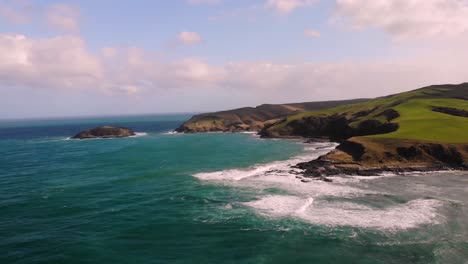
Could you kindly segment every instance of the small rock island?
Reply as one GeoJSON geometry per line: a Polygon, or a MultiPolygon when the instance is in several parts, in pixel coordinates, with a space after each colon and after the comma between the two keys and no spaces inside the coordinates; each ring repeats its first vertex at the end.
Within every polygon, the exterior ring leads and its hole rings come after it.
{"type": "Polygon", "coordinates": [[[133,136],[135,135],[134,131],[128,128],[111,126],[101,126],[79,132],[78,134],[72,137],[72,139],[83,139],[104,138],[121,138],[133,136]]]}

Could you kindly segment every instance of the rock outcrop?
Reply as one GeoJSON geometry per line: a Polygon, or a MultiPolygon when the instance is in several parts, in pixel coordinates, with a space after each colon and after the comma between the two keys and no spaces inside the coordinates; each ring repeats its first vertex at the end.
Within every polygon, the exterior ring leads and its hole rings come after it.
{"type": "Polygon", "coordinates": [[[320,179],[327,176],[340,174],[349,175],[360,175],[365,176],[388,172],[397,173],[420,171],[427,171],[453,169],[457,169],[464,170],[468,169],[468,144],[445,144],[433,142],[424,142],[412,140],[401,140],[359,137],[357,138],[352,138],[341,143],[335,150],[312,161],[297,164],[296,167],[304,170],[304,175],[310,177],[316,177],[320,179]]]}
{"type": "Polygon", "coordinates": [[[294,120],[290,122],[285,126],[280,129],[269,129],[269,126],[265,126],[259,133],[262,137],[280,137],[299,136],[309,138],[314,138],[327,137],[333,141],[341,141],[352,137],[369,135],[382,134],[393,132],[398,129],[398,123],[383,122],[373,119],[365,120],[354,126],[352,124],[353,119],[349,119],[344,115],[331,115],[329,116],[312,116],[294,120]]]}
{"type": "Polygon", "coordinates": [[[443,113],[455,116],[464,117],[468,117],[468,111],[461,109],[454,108],[448,107],[432,107],[432,111],[437,112],[443,113]]]}
{"type": "Polygon", "coordinates": [[[83,139],[104,138],[121,138],[128,137],[136,135],[135,134],[131,129],[122,127],[106,126],[102,126],[94,128],[82,131],[76,135],[71,138],[74,139],[83,139]]]}
{"type": "Polygon", "coordinates": [[[457,85],[435,85],[369,100],[339,101],[280,105],[264,105],[254,108],[245,108],[194,116],[177,129],[178,132],[199,132],[222,131],[226,132],[247,131],[258,131],[262,137],[273,138],[289,138],[302,137],[310,140],[315,138],[326,139],[340,143],[336,149],[316,160],[299,164],[295,167],[303,169],[306,176],[311,176],[326,180],[325,176],[339,174],[370,175],[383,172],[396,172],[459,169],[468,169],[468,138],[467,134],[468,122],[468,82],[457,85]]]}
{"type": "Polygon", "coordinates": [[[307,111],[314,111],[355,103],[366,101],[368,99],[355,99],[353,100],[319,102],[298,103],[290,104],[265,104],[255,107],[247,107],[219,112],[200,114],[194,116],[176,129],[177,132],[186,133],[209,132],[226,132],[259,131],[266,126],[269,126],[291,115],[307,111]]]}

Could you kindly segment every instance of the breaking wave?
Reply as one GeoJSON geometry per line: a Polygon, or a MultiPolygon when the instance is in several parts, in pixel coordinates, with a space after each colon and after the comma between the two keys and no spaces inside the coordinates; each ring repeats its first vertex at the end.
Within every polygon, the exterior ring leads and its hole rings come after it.
{"type": "Polygon", "coordinates": [[[290,166],[305,161],[309,161],[327,153],[336,147],[335,143],[325,142],[305,144],[305,153],[287,160],[255,165],[245,169],[233,169],[195,174],[194,177],[207,183],[228,185],[236,187],[247,187],[258,191],[257,199],[239,204],[253,209],[260,215],[273,218],[295,218],[315,225],[336,226],[348,226],[386,230],[402,230],[430,224],[437,224],[443,218],[436,212],[444,203],[434,199],[416,199],[400,204],[391,204],[378,208],[364,204],[358,199],[370,195],[381,195],[388,194],[380,190],[373,190],[367,187],[367,182],[396,176],[392,174],[370,176],[332,176],[333,182],[316,181],[305,179],[300,175],[301,170],[290,166]],[[274,188],[284,191],[287,195],[272,195],[265,191],[274,188]]]}

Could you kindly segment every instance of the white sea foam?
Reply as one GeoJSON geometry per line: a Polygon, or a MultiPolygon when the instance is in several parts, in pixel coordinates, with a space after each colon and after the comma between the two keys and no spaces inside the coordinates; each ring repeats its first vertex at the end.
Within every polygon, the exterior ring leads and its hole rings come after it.
{"type": "Polygon", "coordinates": [[[262,191],[266,189],[275,188],[284,190],[289,193],[304,196],[314,197],[327,196],[337,196],[344,197],[360,195],[374,192],[367,190],[359,189],[351,186],[338,183],[331,183],[320,181],[315,181],[311,184],[307,184],[301,181],[301,177],[296,176],[302,170],[293,168],[290,166],[302,162],[309,161],[332,150],[336,145],[333,143],[317,143],[316,145],[322,147],[318,150],[310,151],[303,155],[297,156],[285,161],[277,161],[266,164],[257,165],[244,169],[234,169],[204,173],[200,173],[193,175],[198,179],[209,182],[227,184],[240,187],[248,187],[262,191]]]}
{"type": "Polygon", "coordinates": [[[169,135],[171,135],[184,134],[176,131],[168,131],[170,132],[166,132],[162,134],[169,135]]]}
{"type": "Polygon", "coordinates": [[[135,132],[135,135],[131,136],[132,137],[139,137],[146,136],[149,134],[145,132],[135,132]]]}
{"type": "Polygon", "coordinates": [[[390,230],[400,230],[414,228],[421,225],[438,223],[442,217],[437,214],[437,210],[443,203],[437,200],[416,199],[405,204],[390,207],[383,209],[377,209],[355,203],[347,202],[327,202],[313,203],[313,199],[309,197],[303,198],[296,196],[285,196],[276,195],[272,196],[267,196],[259,200],[243,203],[244,205],[257,209],[259,213],[266,216],[278,218],[289,217],[298,218],[313,224],[332,226],[349,226],[365,228],[370,228],[390,230]]]}
{"type": "Polygon", "coordinates": [[[318,157],[326,153],[335,148],[336,144],[332,143],[318,143],[316,144],[322,147],[319,151],[312,147],[306,154],[297,156],[285,161],[277,161],[266,164],[255,165],[245,169],[235,169],[212,172],[195,174],[194,176],[202,180],[212,180],[219,181],[232,180],[236,181],[251,177],[260,177],[272,174],[273,175],[283,175],[281,176],[290,175],[290,170],[297,171],[297,169],[293,169],[289,166],[302,162],[309,161],[318,157]],[[310,151],[313,149],[315,151],[310,151]]]}
{"type": "Polygon", "coordinates": [[[383,192],[369,189],[365,182],[397,176],[392,174],[373,176],[332,176],[333,182],[315,181],[308,183],[301,182],[303,178],[296,174],[301,171],[290,166],[317,158],[335,148],[336,144],[326,142],[306,144],[306,153],[292,158],[288,160],[256,165],[245,169],[234,169],[212,172],[195,174],[194,176],[203,181],[226,184],[236,187],[248,187],[258,191],[260,199],[243,203],[242,205],[252,208],[262,215],[277,218],[290,217],[299,219],[313,224],[335,226],[349,226],[387,230],[401,230],[416,227],[420,225],[436,223],[440,219],[435,211],[444,203],[436,200],[417,199],[401,205],[393,206],[384,209],[365,206],[353,201],[353,198],[369,194],[384,194],[383,192]],[[284,190],[289,195],[271,195],[265,196],[265,191],[272,188],[284,190]],[[346,197],[349,202],[328,202],[320,197],[346,197]]]}

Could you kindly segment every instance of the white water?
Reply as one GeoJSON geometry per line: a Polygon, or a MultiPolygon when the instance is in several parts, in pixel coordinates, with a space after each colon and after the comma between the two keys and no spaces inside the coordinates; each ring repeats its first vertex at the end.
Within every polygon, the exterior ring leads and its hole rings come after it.
{"type": "Polygon", "coordinates": [[[163,133],[163,134],[168,135],[173,135],[182,134],[184,133],[180,133],[176,131],[172,131],[171,129],[171,131],[163,133]]]}
{"type": "Polygon", "coordinates": [[[437,210],[443,203],[436,200],[429,200],[417,199],[401,205],[389,207],[384,209],[379,209],[350,202],[326,202],[314,203],[311,197],[303,199],[297,196],[282,196],[276,195],[265,197],[259,200],[244,203],[244,205],[254,208],[261,214],[270,217],[295,217],[314,224],[333,226],[347,226],[391,230],[399,230],[412,228],[426,224],[437,224],[444,218],[437,214],[437,210]]]}
{"type": "Polygon", "coordinates": [[[289,168],[292,165],[317,158],[335,148],[336,144],[332,143],[314,143],[305,146],[306,153],[287,160],[257,165],[244,169],[234,169],[212,172],[195,174],[194,176],[203,181],[213,184],[222,184],[237,187],[248,187],[258,191],[258,196],[256,200],[240,204],[253,209],[260,215],[271,218],[296,218],[316,225],[337,226],[350,226],[383,230],[401,230],[415,228],[419,226],[440,223],[444,218],[436,212],[443,206],[443,202],[433,199],[416,199],[400,204],[395,204],[382,208],[363,205],[361,201],[352,200],[367,195],[393,195],[384,191],[368,188],[368,182],[373,181],[379,181],[397,175],[389,174],[377,176],[332,176],[333,182],[328,182],[313,180],[307,183],[301,182],[303,178],[295,174],[301,170],[289,168]],[[287,195],[267,195],[264,191],[273,188],[285,191],[287,195]]]}
{"type": "Polygon", "coordinates": [[[145,132],[135,132],[135,135],[130,137],[139,137],[146,136],[149,134],[145,132]]]}

